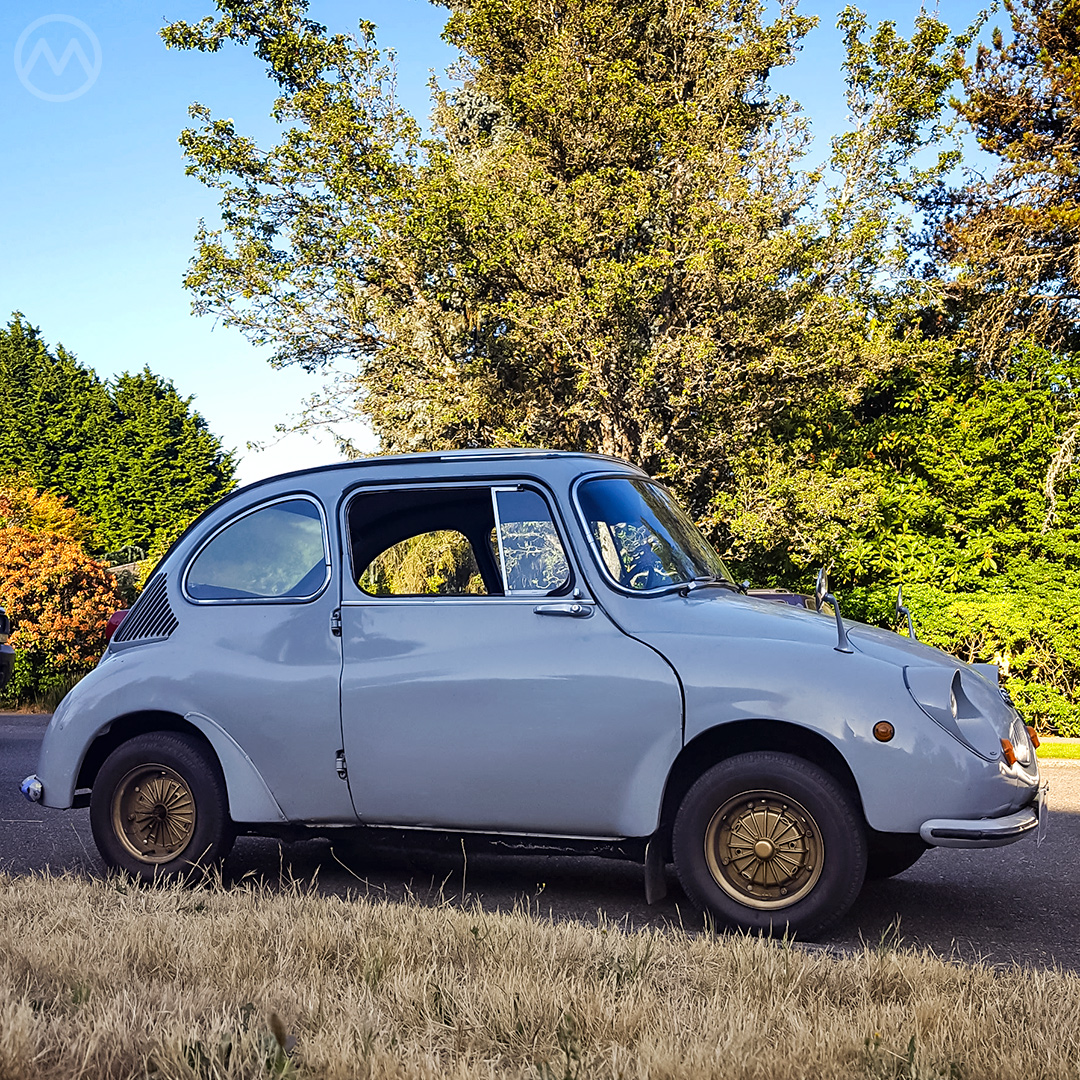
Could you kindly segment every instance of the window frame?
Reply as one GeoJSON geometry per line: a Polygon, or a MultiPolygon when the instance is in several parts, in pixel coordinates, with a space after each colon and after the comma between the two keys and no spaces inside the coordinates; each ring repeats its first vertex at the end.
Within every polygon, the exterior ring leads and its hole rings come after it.
{"type": "Polygon", "coordinates": [[[409,604],[453,603],[457,604],[503,602],[536,604],[538,598],[569,596],[580,587],[581,574],[575,565],[573,547],[567,542],[566,527],[561,519],[556,501],[548,489],[537,480],[496,477],[483,479],[470,479],[439,481],[422,480],[355,487],[344,493],[339,508],[340,529],[343,540],[343,564],[348,566],[348,573],[342,575],[355,595],[350,597],[342,596],[342,602],[351,606],[359,604],[404,603],[409,604]],[[503,594],[492,593],[461,595],[373,595],[363,590],[354,575],[356,569],[351,562],[354,545],[350,523],[351,508],[355,499],[388,491],[441,491],[485,488],[489,491],[496,530],[500,525],[496,501],[496,491],[533,490],[544,502],[567,564],[569,576],[566,586],[557,594],[518,590],[507,594],[501,551],[492,551],[492,558],[502,580],[503,594]]]}
{"type": "Polygon", "coordinates": [[[213,530],[196,548],[186,561],[181,578],[181,595],[189,603],[201,606],[209,605],[256,604],[295,604],[312,602],[324,593],[333,577],[333,568],[329,535],[328,518],[320,500],[308,492],[296,492],[279,496],[251,506],[231,517],[213,530]],[[303,501],[313,504],[318,513],[321,530],[324,572],[323,580],[314,592],[302,596],[198,598],[190,594],[188,587],[189,576],[195,562],[206,548],[226,530],[247,517],[281,503],[303,501]]]}
{"type": "Polygon", "coordinates": [[[551,506],[544,498],[542,494],[524,484],[492,484],[491,489],[492,507],[495,525],[496,548],[496,560],[502,578],[503,596],[509,598],[521,597],[533,599],[566,595],[572,590],[574,577],[566,542],[559,533],[551,506]],[[508,579],[505,554],[505,544],[503,532],[504,523],[500,514],[498,498],[500,493],[517,493],[523,491],[534,491],[548,509],[550,520],[562,550],[563,558],[568,570],[567,580],[557,591],[538,589],[510,589],[508,579]]]}

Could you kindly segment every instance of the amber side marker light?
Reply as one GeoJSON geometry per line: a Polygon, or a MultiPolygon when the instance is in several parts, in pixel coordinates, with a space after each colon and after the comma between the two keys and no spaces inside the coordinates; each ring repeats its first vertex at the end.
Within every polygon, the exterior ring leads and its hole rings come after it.
{"type": "Polygon", "coordinates": [[[1034,727],[1030,726],[1027,726],[1027,730],[1033,746],[1037,748],[1041,743],[1034,727]]]}
{"type": "Polygon", "coordinates": [[[1011,766],[1015,764],[1017,760],[1013,745],[1010,740],[1003,738],[1000,741],[1002,746],[1003,754],[1007,764],[1011,766]]]}
{"type": "Polygon", "coordinates": [[[873,728],[873,735],[878,741],[887,742],[894,738],[895,730],[892,724],[887,721],[878,721],[873,728]]]}

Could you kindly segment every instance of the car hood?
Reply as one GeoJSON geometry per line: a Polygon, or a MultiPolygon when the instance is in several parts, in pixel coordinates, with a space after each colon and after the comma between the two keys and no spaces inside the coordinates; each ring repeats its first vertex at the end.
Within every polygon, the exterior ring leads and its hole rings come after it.
{"type": "MultiPolygon", "coordinates": [[[[629,632],[647,637],[681,634],[826,647],[833,650],[838,642],[835,617],[785,603],[713,589],[700,589],[684,597],[678,594],[650,598],[621,605],[617,616],[629,632]]],[[[844,619],[852,646],[860,653],[877,660],[903,667],[969,668],[964,662],[937,649],[887,630],[844,619]]]]}
{"type": "Polygon", "coordinates": [[[1009,736],[1015,714],[998,689],[995,677],[950,655],[887,630],[845,620],[854,654],[839,653],[835,617],[781,603],[704,588],[685,597],[678,594],[651,598],[652,602],[622,605],[623,629],[656,648],[674,665],[688,690],[692,685],[715,695],[729,685],[764,686],[788,699],[815,697],[836,706],[849,697],[853,711],[879,692],[892,700],[905,685],[921,710],[985,758],[1000,755],[1000,738],[1009,736]],[[952,712],[952,697],[958,699],[957,713],[952,712]]]}

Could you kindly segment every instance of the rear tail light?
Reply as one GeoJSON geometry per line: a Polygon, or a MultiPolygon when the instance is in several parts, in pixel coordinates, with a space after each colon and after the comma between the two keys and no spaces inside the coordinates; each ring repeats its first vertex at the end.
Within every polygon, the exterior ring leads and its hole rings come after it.
{"type": "Polygon", "coordinates": [[[128,613],[129,609],[122,609],[114,612],[110,617],[106,626],[106,640],[110,641],[113,635],[120,625],[128,613]]]}

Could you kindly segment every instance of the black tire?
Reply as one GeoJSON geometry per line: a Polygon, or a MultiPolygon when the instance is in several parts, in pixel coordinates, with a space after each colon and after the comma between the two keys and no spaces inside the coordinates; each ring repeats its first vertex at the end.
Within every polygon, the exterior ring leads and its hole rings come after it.
{"type": "Polygon", "coordinates": [[[867,862],[867,842],[864,822],[854,800],[829,773],[802,758],[765,750],[728,758],[704,773],[686,794],[676,816],[673,837],[674,864],[681,884],[689,899],[721,925],[772,934],[795,933],[803,936],[823,930],[846,914],[863,884],[867,862]]]}
{"type": "Polygon", "coordinates": [[[928,846],[918,835],[890,834],[871,835],[866,876],[866,880],[880,880],[895,876],[910,868],[928,850],[928,846]]]}
{"type": "Polygon", "coordinates": [[[172,732],[154,732],[135,737],[115,749],[100,767],[91,792],[90,819],[95,842],[106,865],[150,881],[182,875],[203,874],[209,868],[220,865],[231,848],[235,834],[229,815],[225,783],[215,755],[204,743],[189,735],[172,732]]]}

